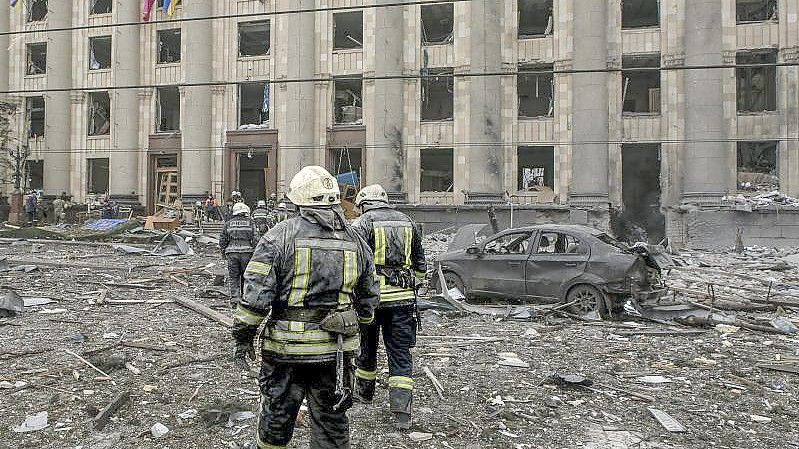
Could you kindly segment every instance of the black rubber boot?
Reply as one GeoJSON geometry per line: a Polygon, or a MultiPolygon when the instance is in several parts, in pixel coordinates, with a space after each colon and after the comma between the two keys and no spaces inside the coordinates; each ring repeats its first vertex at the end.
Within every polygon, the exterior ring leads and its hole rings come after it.
{"type": "Polygon", "coordinates": [[[373,380],[369,380],[358,378],[356,378],[355,385],[353,392],[353,399],[358,402],[366,404],[371,404],[374,398],[376,382],[373,380]]]}
{"type": "Polygon", "coordinates": [[[397,429],[404,430],[410,429],[411,425],[412,399],[413,394],[411,389],[397,388],[390,388],[389,392],[390,406],[390,410],[394,417],[394,424],[397,429]]]}

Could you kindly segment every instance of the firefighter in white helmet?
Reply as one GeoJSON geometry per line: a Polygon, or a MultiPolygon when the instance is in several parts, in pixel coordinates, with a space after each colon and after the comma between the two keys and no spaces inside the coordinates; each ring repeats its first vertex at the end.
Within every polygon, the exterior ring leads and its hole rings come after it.
{"type": "Polygon", "coordinates": [[[244,272],[260,237],[255,222],[249,217],[250,209],[245,203],[236,203],[232,209],[232,218],[225,223],[219,239],[219,245],[223,256],[227,262],[228,268],[231,306],[235,307],[241,300],[243,289],[244,272]]]}

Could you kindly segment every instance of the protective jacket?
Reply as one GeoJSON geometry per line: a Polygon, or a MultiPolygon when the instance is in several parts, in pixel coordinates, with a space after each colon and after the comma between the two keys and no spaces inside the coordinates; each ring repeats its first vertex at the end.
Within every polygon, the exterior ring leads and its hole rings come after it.
{"type": "Polygon", "coordinates": [[[381,295],[380,300],[380,307],[407,306],[415,297],[414,287],[406,286],[412,284],[413,279],[406,279],[414,276],[418,279],[424,278],[427,268],[420,233],[415,223],[405,214],[384,203],[376,203],[362,205],[364,212],[351,226],[367,241],[374,253],[374,261],[379,278],[381,295]],[[406,278],[405,286],[392,285],[397,278],[406,278]]]}
{"type": "Polygon", "coordinates": [[[255,222],[249,217],[245,215],[232,216],[225,224],[219,238],[219,245],[222,253],[226,255],[232,253],[252,253],[257,245],[260,237],[255,222]]]}
{"type": "MultiPolygon", "coordinates": [[[[356,310],[360,323],[367,324],[373,321],[375,308],[379,299],[379,289],[369,247],[347,224],[340,209],[302,208],[300,216],[285,221],[270,229],[260,242],[245,272],[246,285],[244,297],[235,314],[234,337],[241,343],[251,342],[261,322],[271,313],[271,317],[265,328],[262,340],[264,357],[280,362],[291,363],[315,363],[335,361],[338,344],[337,335],[321,329],[320,322],[332,311],[356,310]]],[[[358,351],[359,335],[343,338],[343,351],[351,353],[358,351]]]]}
{"type": "Polygon", "coordinates": [[[269,228],[269,210],[264,207],[257,207],[252,212],[251,216],[256,225],[260,235],[264,235],[269,228]]]}

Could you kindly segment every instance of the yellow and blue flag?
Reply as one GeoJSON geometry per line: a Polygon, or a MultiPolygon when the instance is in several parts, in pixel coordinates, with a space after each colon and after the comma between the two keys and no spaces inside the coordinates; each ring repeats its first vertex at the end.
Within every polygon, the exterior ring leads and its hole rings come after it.
{"type": "Polygon", "coordinates": [[[15,7],[19,5],[19,0],[10,0],[10,5],[11,7],[15,7]]]}
{"type": "Polygon", "coordinates": [[[174,15],[175,10],[178,3],[180,3],[180,0],[163,0],[163,11],[167,13],[167,15],[171,16],[174,15]]]}

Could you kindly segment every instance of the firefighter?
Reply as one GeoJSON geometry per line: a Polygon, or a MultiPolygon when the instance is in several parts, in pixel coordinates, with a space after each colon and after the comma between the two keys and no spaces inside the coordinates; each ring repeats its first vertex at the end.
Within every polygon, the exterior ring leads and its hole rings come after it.
{"type": "Polygon", "coordinates": [[[255,222],[260,236],[266,233],[270,227],[269,220],[269,211],[267,207],[266,201],[260,199],[257,203],[256,208],[252,212],[252,218],[255,222]]]}
{"type": "Polygon", "coordinates": [[[290,218],[291,215],[289,211],[285,202],[280,202],[276,208],[272,210],[269,216],[269,222],[271,227],[290,218]]]}
{"type": "Polygon", "coordinates": [[[371,249],[347,223],[340,205],[340,192],[336,179],[321,167],[309,166],[302,169],[291,181],[289,197],[299,208],[299,215],[282,222],[268,231],[259,244],[245,273],[246,287],[243,301],[236,310],[233,335],[237,342],[234,361],[241,370],[250,370],[246,357],[254,358],[253,339],[265,317],[270,316],[261,336],[262,365],[260,374],[261,408],[257,429],[257,448],[284,448],[291,440],[298,411],[306,397],[310,410],[310,448],[349,448],[349,426],[346,411],[351,405],[352,358],[359,347],[359,326],[373,322],[375,308],[379,300],[379,284],[376,280],[371,249]]]}
{"type": "Polygon", "coordinates": [[[415,286],[418,280],[423,279],[427,268],[419,231],[415,223],[405,214],[396,210],[389,204],[386,192],[379,184],[364,187],[356,196],[355,203],[362,215],[352,225],[372,248],[381,291],[381,297],[374,324],[362,328],[361,352],[357,360],[355,398],[362,402],[370,403],[374,397],[376,380],[378,332],[382,333],[388,359],[390,411],[393,413],[396,427],[403,430],[410,428],[413,390],[411,348],[415,346],[417,323],[415,286]]]}
{"type": "Polygon", "coordinates": [[[255,222],[249,217],[250,209],[245,203],[236,203],[232,209],[232,218],[226,222],[220,235],[219,242],[220,249],[228,264],[230,295],[231,306],[235,307],[242,299],[244,273],[260,237],[255,222]]]}

